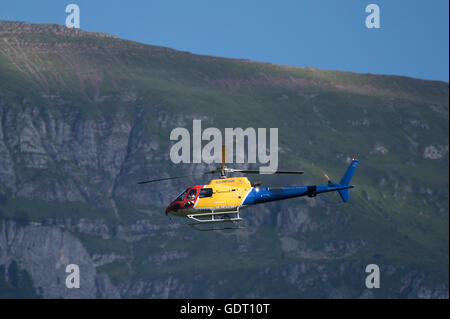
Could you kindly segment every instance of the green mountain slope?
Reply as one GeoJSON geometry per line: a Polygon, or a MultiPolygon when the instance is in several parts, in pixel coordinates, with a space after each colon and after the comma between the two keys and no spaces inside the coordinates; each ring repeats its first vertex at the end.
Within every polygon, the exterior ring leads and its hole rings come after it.
{"type": "MultiPolygon", "coordinates": [[[[288,297],[292,298],[313,297],[328,298],[351,297],[448,297],[449,224],[448,205],[448,131],[449,83],[400,77],[318,70],[196,55],[119,39],[113,36],[70,29],[56,25],[38,25],[15,22],[0,22],[0,266],[7,270],[12,263],[34,283],[35,292],[31,293],[27,280],[26,293],[47,297],[288,297]],[[170,162],[170,131],[176,127],[191,128],[193,119],[201,119],[203,128],[213,126],[223,130],[227,127],[279,127],[279,169],[302,169],[308,173],[300,177],[261,177],[265,185],[293,185],[324,182],[320,176],[325,170],[333,180],[339,180],[352,156],[360,159],[349,204],[332,205],[318,199],[294,199],[250,208],[244,211],[247,230],[212,232],[195,232],[179,219],[170,220],[164,216],[164,206],[187,186],[206,183],[205,178],[196,178],[144,186],[135,184],[141,179],[201,172],[207,165],[176,165],[170,162]],[[76,291],[65,289],[66,263],[79,263],[89,285],[76,291]],[[381,271],[381,289],[365,289],[365,265],[377,263],[381,271]]],[[[0,296],[2,287],[20,287],[5,270],[0,281],[0,296]]],[[[327,202],[337,200],[331,195],[326,195],[327,202]]]]}

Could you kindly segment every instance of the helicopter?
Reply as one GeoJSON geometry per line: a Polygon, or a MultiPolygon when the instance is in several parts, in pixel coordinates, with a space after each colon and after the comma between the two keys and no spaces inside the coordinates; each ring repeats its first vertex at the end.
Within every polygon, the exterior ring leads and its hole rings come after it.
{"type": "MultiPolygon", "coordinates": [[[[354,188],[350,183],[359,161],[353,157],[348,168],[339,183],[332,182],[326,173],[322,176],[327,180],[327,184],[319,185],[290,186],[276,187],[260,187],[261,181],[251,183],[247,177],[227,177],[232,173],[255,174],[261,174],[259,170],[237,169],[226,167],[226,148],[222,145],[222,160],[219,168],[199,174],[219,174],[219,178],[210,180],[207,185],[197,185],[188,188],[175,198],[167,207],[165,211],[166,215],[170,215],[188,218],[194,222],[189,225],[199,230],[219,230],[215,228],[199,228],[198,225],[212,224],[216,225],[225,222],[232,223],[233,227],[222,227],[218,229],[229,229],[242,228],[235,225],[243,220],[240,214],[241,210],[253,205],[303,196],[312,197],[324,193],[337,191],[343,202],[349,201],[349,189],[354,188]]],[[[144,184],[189,177],[197,175],[186,175],[182,176],[154,179],[138,182],[138,184],[144,184]]],[[[291,171],[278,170],[269,172],[263,174],[304,174],[304,171],[291,171]]]]}

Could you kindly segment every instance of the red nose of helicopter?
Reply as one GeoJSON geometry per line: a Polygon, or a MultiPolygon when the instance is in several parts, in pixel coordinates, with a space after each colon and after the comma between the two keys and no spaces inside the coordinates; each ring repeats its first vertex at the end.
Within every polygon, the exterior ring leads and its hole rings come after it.
{"type": "Polygon", "coordinates": [[[171,202],[167,207],[165,211],[165,213],[166,215],[170,213],[174,213],[172,212],[177,211],[180,206],[180,204],[175,202],[171,202]]]}

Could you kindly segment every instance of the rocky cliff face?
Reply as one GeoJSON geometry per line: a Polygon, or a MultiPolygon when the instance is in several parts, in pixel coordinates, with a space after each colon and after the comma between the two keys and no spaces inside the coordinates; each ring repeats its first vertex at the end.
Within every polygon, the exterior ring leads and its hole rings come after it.
{"type": "Polygon", "coordinates": [[[78,239],[69,233],[57,227],[45,226],[34,224],[22,227],[13,222],[3,222],[0,235],[0,245],[1,249],[0,264],[7,265],[14,261],[23,269],[28,272],[33,280],[34,286],[38,293],[45,298],[115,298],[119,295],[107,276],[97,273],[92,259],[78,239]],[[68,289],[65,285],[67,275],[66,266],[70,264],[72,260],[76,260],[82,274],[80,289],[68,289]]]}
{"type": "Polygon", "coordinates": [[[194,55],[58,26],[46,26],[0,21],[0,296],[39,296],[47,298],[291,297],[354,298],[396,297],[411,298],[448,298],[448,83],[287,67],[194,55]],[[321,183],[320,176],[324,168],[333,179],[340,179],[350,155],[362,160],[354,180],[356,187],[351,193],[352,201],[344,205],[328,204],[335,198],[297,199],[257,206],[243,212],[247,229],[227,232],[195,232],[178,219],[172,221],[164,216],[164,206],[177,194],[188,186],[207,182],[201,178],[142,186],[135,182],[148,178],[193,174],[204,170],[207,165],[176,165],[169,161],[170,131],[177,126],[191,129],[192,119],[201,119],[204,127],[279,127],[280,168],[301,168],[308,172],[302,180],[263,177],[264,184],[290,184],[321,183]],[[377,263],[381,270],[381,289],[365,288],[365,265],[377,263]],[[80,265],[81,285],[80,289],[67,289],[65,268],[69,262],[80,265]]]}

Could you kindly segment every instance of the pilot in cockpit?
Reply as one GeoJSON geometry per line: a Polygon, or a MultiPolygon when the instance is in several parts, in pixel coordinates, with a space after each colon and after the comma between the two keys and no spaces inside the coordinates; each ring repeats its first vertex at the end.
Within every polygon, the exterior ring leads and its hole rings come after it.
{"type": "Polygon", "coordinates": [[[195,189],[191,189],[188,194],[187,199],[188,200],[194,200],[196,196],[197,192],[197,190],[195,189]]]}

